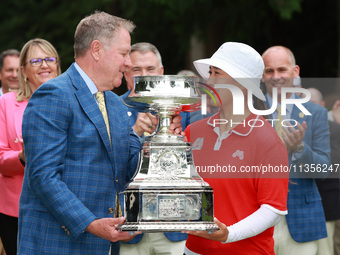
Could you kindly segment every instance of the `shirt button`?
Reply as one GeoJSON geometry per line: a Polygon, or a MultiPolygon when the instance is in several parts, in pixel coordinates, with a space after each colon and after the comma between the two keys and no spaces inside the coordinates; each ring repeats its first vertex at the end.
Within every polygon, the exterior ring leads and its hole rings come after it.
{"type": "Polygon", "coordinates": [[[114,209],[113,208],[109,208],[108,211],[111,215],[114,211],[114,209]]]}

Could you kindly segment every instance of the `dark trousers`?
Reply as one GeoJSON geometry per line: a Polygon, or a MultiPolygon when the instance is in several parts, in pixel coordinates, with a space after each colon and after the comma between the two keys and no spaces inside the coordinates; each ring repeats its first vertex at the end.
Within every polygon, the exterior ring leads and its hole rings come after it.
{"type": "Polygon", "coordinates": [[[17,242],[18,222],[18,218],[9,216],[4,214],[0,214],[0,237],[7,255],[16,255],[17,249],[17,242]]]}

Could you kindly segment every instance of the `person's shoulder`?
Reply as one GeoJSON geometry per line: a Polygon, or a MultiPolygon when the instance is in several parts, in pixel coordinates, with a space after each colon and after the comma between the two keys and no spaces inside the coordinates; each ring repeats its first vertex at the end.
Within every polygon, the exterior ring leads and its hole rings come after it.
{"type": "Polygon", "coordinates": [[[109,103],[110,101],[116,108],[117,106],[119,111],[124,111],[126,112],[128,108],[124,103],[122,98],[112,91],[106,91],[106,99],[107,99],[109,103]]]}
{"type": "Polygon", "coordinates": [[[252,137],[254,139],[250,139],[248,143],[252,145],[255,154],[259,156],[262,155],[275,155],[280,154],[280,156],[283,156],[287,154],[287,152],[286,148],[283,143],[276,131],[267,120],[263,120],[265,124],[261,127],[257,128],[257,127],[254,128],[255,130],[252,137]]]}
{"type": "Polygon", "coordinates": [[[209,117],[199,120],[196,121],[191,123],[190,126],[191,129],[196,128],[194,129],[198,128],[201,128],[208,127],[210,126],[206,123],[208,122],[210,117],[209,117]]]}
{"type": "Polygon", "coordinates": [[[313,113],[319,112],[323,112],[327,113],[327,109],[326,108],[312,102],[308,101],[308,102],[302,104],[302,106],[306,108],[306,109],[312,113],[315,112],[313,113]]]}
{"type": "Polygon", "coordinates": [[[326,108],[320,105],[316,104],[312,102],[305,102],[307,103],[302,105],[305,105],[308,110],[308,108],[314,111],[323,111],[327,112],[326,108]]]}
{"type": "Polygon", "coordinates": [[[277,132],[273,126],[272,126],[271,122],[266,119],[262,116],[259,116],[256,122],[253,123],[254,127],[253,127],[251,132],[252,136],[253,137],[262,141],[260,146],[270,146],[277,143],[281,141],[279,136],[278,136],[277,132]]]}
{"type": "Polygon", "coordinates": [[[69,86],[70,83],[74,83],[74,81],[75,77],[80,78],[81,78],[80,74],[79,74],[74,65],[73,63],[69,68],[58,76],[54,78],[49,80],[42,85],[46,85],[62,87],[69,86]]]}
{"type": "Polygon", "coordinates": [[[108,93],[106,95],[115,100],[121,101],[121,97],[117,95],[117,94],[112,91],[108,90],[110,91],[105,92],[108,93]]]}
{"type": "Polygon", "coordinates": [[[16,91],[11,91],[6,93],[0,97],[0,101],[6,102],[9,101],[16,101],[16,97],[17,93],[16,91]]]}

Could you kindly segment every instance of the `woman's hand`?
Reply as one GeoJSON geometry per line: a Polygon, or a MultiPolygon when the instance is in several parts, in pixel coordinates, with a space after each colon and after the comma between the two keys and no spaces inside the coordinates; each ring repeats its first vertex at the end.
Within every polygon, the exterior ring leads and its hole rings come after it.
{"type": "Polygon", "coordinates": [[[207,231],[183,231],[183,233],[186,233],[192,235],[198,236],[206,239],[211,240],[217,241],[224,242],[227,240],[229,233],[229,232],[225,224],[221,223],[217,218],[214,218],[214,222],[219,228],[220,229],[215,231],[211,234],[208,234],[207,231]]]}
{"type": "Polygon", "coordinates": [[[20,135],[21,139],[19,140],[22,146],[22,149],[19,153],[19,157],[24,163],[25,161],[25,156],[24,149],[24,145],[22,137],[22,135],[20,135]]]}

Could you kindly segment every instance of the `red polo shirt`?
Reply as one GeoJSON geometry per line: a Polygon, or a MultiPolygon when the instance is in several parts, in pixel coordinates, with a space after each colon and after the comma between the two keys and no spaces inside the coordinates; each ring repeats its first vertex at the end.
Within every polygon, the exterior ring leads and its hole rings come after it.
{"type": "MultiPolygon", "coordinates": [[[[227,122],[219,119],[219,112],[210,118],[195,122],[186,129],[186,134],[190,136],[193,149],[194,162],[198,173],[210,184],[214,191],[214,216],[228,226],[234,224],[252,214],[264,204],[269,205],[272,210],[282,215],[287,214],[287,204],[288,181],[289,172],[284,172],[288,167],[288,156],[287,151],[274,129],[264,118],[252,114],[228,132],[220,135],[218,123],[227,122]],[[275,173],[267,174],[263,173],[264,169],[271,170],[275,173]]],[[[231,243],[225,244],[189,235],[186,245],[189,250],[201,254],[274,254],[273,226],[254,237],[231,243]]]]}

